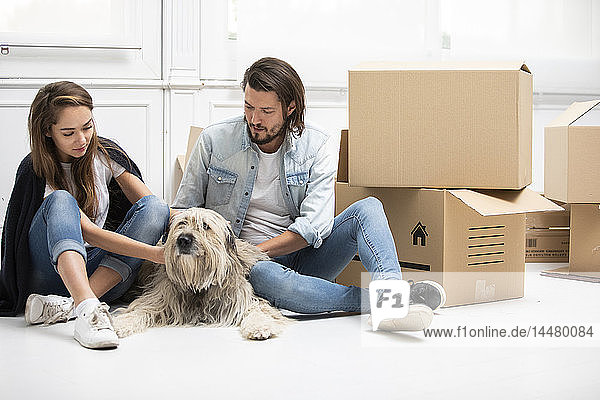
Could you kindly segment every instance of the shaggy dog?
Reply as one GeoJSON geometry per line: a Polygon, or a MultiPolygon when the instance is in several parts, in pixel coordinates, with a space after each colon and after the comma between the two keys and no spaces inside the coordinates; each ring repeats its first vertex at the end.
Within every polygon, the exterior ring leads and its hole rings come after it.
{"type": "Polygon", "coordinates": [[[240,326],[242,336],[249,339],[263,340],[279,334],[289,320],[265,300],[257,297],[247,279],[251,267],[259,260],[269,260],[268,256],[256,247],[235,237],[227,221],[219,214],[211,210],[200,208],[192,208],[180,213],[173,218],[165,245],[165,265],[149,264],[155,268],[146,278],[150,280],[145,286],[142,295],[131,303],[126,309],[117,310],[114,320],[114,328],[120,337],[140,332],[149,327],[176,325],[240,326]]]}

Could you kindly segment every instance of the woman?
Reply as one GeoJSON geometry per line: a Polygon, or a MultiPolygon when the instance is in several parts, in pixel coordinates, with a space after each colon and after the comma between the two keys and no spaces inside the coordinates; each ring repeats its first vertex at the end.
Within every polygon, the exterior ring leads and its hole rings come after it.
{"type": "Polygon", "coordinates": [[[91,96],[83,87],[71,82],[55,82],[40,89],[31,106],[28,122],[31,151],[20,164],[9,203],[2,236],[2,267],[0,271],[0,314],[15,315],[25,311],[25,318],[28,324],[51,323],[76,317],[74,337],[82,346],[92,348],[116,347],[118,343],[106,304],[124,294],[134,281],[143,258],[164,264],[163,249],[155,245],[167,227],[169,216],[169,207],[154,195],[142,181],[139,169],[121,148],[110,140],[98,137],[92,115],[93,104],[91,96]]]}

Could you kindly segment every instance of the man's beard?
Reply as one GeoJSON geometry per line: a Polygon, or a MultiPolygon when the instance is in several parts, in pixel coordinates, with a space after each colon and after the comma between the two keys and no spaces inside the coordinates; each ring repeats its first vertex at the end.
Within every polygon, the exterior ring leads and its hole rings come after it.
{"type": "MultiPolygon", "coordinates": [[[[275,126],[271,129],[265,131],[266,135],[262,138],[259,139],[258,135],[254,133],[251,127],[251,124],[244,118],[247,124],[248,132],[249,137],[252,142],[258,145],[264,145],[270,143],[280,137],[285,136],[286,132],[286,126],[285,122],[279,126],[275,126]]],[[[258,124],[257,128],[265,128],[258,124]]]]}

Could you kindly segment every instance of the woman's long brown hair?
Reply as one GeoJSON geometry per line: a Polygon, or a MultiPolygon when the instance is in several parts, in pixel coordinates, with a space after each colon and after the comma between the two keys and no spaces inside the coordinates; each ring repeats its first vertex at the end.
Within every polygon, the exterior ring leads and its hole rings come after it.
{"type": "MultiPolygon", "coordinates": [[[[57,122],[59,113],[64,109],[68,107],[84,106],[93,111],[93,102],[89,93],[82,87],[72,82],[62,81],[49,84],[41,88],[37,94],[31,106],[28,121],[28,127],[34,172],[40,177],[44,178],[51,187],[57,190],[68,190],[67,180],[60,162],[57,149],[52,138],[46,135],[57,122]]],[[[75,198],[81,210],[92,220],[96,218],[98,204],[94,179],[94,160],[100,150],[108,158],[108,153],[99,141],[94,122],[92,135],[86,153],[72,162],[71,171],[75,188],[75,193],[71,193],[75,198]]]]}

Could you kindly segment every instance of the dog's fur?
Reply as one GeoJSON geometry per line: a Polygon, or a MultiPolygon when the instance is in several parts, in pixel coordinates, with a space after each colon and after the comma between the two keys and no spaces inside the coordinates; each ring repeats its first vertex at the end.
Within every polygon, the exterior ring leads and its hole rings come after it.
{"type": "Polygon", "coordinates": [[[251,267],[259,260],[269,260],[268,256],[258,248],[235,237],[227,221],[219,214],[211,210],[200,208],[193,208],[182,212],[173,218],[165,245],[165,265],[149,264],[154,267],[151,275],[141,271],[141,275],[146,274],[149,281],[140,297],[136,299],[124,310],[117,310],[114,325],[117,334],[122,337],[140,332],[149,327],[176,325],[240,326],[243,338],[262,340],[278,335],[289,321],[265,300],[257,297],[247,279],[251,267]]]}

